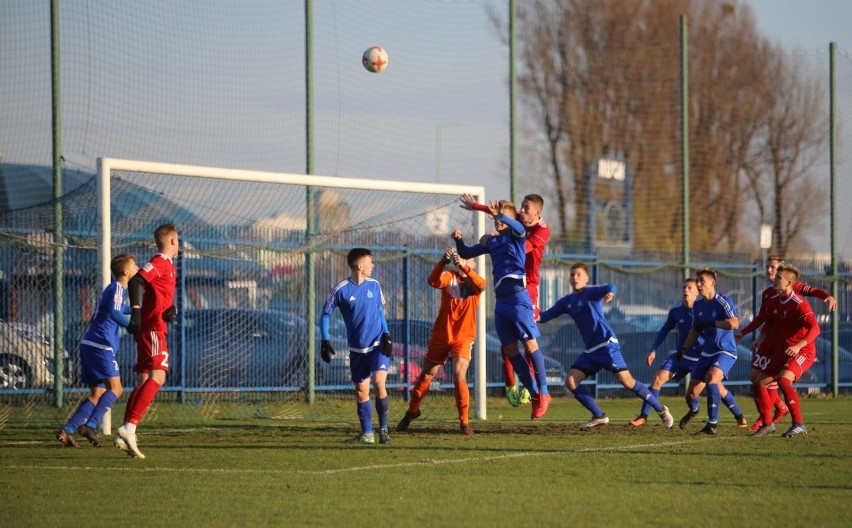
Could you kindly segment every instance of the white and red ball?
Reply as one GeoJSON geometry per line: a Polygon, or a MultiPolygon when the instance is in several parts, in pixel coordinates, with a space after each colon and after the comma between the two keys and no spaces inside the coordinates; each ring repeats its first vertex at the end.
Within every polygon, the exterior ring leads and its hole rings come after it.
{"type": "Polygon", "coordinates": [[[388,54],[382,47],[374,46],[365,51],[362,57],[362,63],[365,69],[374,73],[378,73],[386,69],[388,62],[388,54]]]}

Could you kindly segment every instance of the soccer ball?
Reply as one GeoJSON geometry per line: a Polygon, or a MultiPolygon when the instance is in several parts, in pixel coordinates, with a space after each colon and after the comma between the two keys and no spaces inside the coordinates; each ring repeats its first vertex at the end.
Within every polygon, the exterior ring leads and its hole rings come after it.
{"type": "Polygon", "coordinates": [[[388,57],[387,53],[383,48],[375,46],[370,48],[365,51],[362,57],[362,65],[369,71],[375,73],[383,71],[388,66],[388,57]]]}

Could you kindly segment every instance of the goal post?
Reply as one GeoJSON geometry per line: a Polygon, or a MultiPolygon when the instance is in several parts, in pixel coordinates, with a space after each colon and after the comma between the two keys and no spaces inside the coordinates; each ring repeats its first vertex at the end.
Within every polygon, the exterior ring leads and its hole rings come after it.
{"type": "MultiPolygon", "coordinates": [[[[109,284],[112,252],[125,247],[151,247],[153,229],[161,223],[174,222],[181,232],[182,262],[198,267],[202,257],[214,256],[218,261],[195,273],[210,275],[228,267],[228,276],[220,281],[219,290],[191,291],[182,308],[270,309],[284,306],[290,311],[297,310],[307,322],[299,349],[307,357],[307,399],[313,404],[316,386],[317,322],[320,305],[330,287],[349,273],[338,264],[345,249],[355,246],[371,247],[381,270],[382,257],[374,251],[406,255],[416,250],[427,256],[431,267],[444,246],[450,245],[449,233],[457,227],[477,241],[485,232],[486,216],[459,208],[457,197],[465,193],[485,202],[484,186],[440,184],[267,172],[107,158],[98,158],[97,205],[99,276],[101,288],[109,284]],[[310,255],[326,252],[321,269],[313,273],[310,255]],[[313,276],[318,284],[304,283],[313,276]],[[303,267],[312,268],[305,277],[303,267]],[[258,276],[269,278],[258,282],[258,276]]],[[[487,292],[483,292],[477,315],[477,338],[474,353],[474,392],[476,417],[486,420],[486,320],[487,292]]],[[[385,310],[410,317],[409,305],[401,306],[396,294],[408,298],[396,280],[380,280],[386,300],[391,299],[385,310]]],[[[194,388],[181,385],[181,392],[248,390],[232,380],[215,380],[194,388]]],[[[245,365],[227,365],[210,369],[209,376],[218,375],[216,370],[238,373],[243,368],[241,380],[254,379],[245,365]]],[[[418,319],[435,318],[428,304],[414,310],[418,319]]],[[[408,266],[394,276],[425,283],[425,275],[409,278],[408,266]]],[[[477,258],[477,268],[485,271],[485,257],[477,258]]],[[[138,254],[140,265],[150,254],[138,254]]],[[[105,418],[105,433],[109,434],[109,418],[105,418]]],[[[290,390],[285,385],[271,390],[290,390]]]]}

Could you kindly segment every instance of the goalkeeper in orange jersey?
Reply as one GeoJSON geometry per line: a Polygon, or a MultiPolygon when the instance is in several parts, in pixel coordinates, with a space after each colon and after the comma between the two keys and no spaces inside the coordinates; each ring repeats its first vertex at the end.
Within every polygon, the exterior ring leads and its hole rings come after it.
{"type": "Polygon", "coordinates": [[[476,312],[482,292],[486,285],[485,279],[474,271],[475,261],[461,258],[453,248],[447,248],[443,256],[435,265],[428,277],[429,285],[442,291],[440,309],[434,324],[422,370],[415,383],[407,412],[397,426],[397,431],[406,431],[411,422],[421,415],[420,406],[437,371],[446,361],[449,355],[452,363],[455,389],[454,394],[459,416],[461,433],[471,437],[474,433],[469,424],[469,392],[466,377],[476,332],[476,312]],[[445,266],[453,262],[457,270],[448,270],[445,266]]]}

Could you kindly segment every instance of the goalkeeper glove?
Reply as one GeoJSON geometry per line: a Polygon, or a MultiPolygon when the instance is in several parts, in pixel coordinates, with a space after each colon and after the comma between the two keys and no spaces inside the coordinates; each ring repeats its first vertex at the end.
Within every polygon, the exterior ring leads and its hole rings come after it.
{"type": "Polygon", "coordinates": [[[336,354],[329,340],[321,340],[321,357],[324,362],[328,363],[332,360],[330,359],[336,354]]]}
{"type": "Polygon", "coordinates": [[[177,309],[175,305],[172,305],[162,313],[162,318],[165,322],[169,323],[175,320],[177,316],[177,309]]]}
{"type": "Polygon", "coordinates": [[[699,332],[701,332],[706,329],[709,328],[715,327],[716,323],[716,321],[700,321],[696,323],[695,322],[694,328],[699,332]]]}
{"type": "Polygon", "coordinates": [[[380,345],[381,347],[382,353],[388,357],[393,357],[393,345],[390,333],[384,333],[382,336],[380,345]]]}
{"type": "Polygon", "coordinates": [[[139,331],[139,327],[131,321],[126,327],[126,330],[128,334],[135,334],[139,331]]]}
{"type": "Polygon", "coordinates": [[[130,323],[128,326],[128,333],[131,327],[135,328],[137,332],[141,327],[141,308],[137,307],[132,309],[130,319],[130,323]]]}

